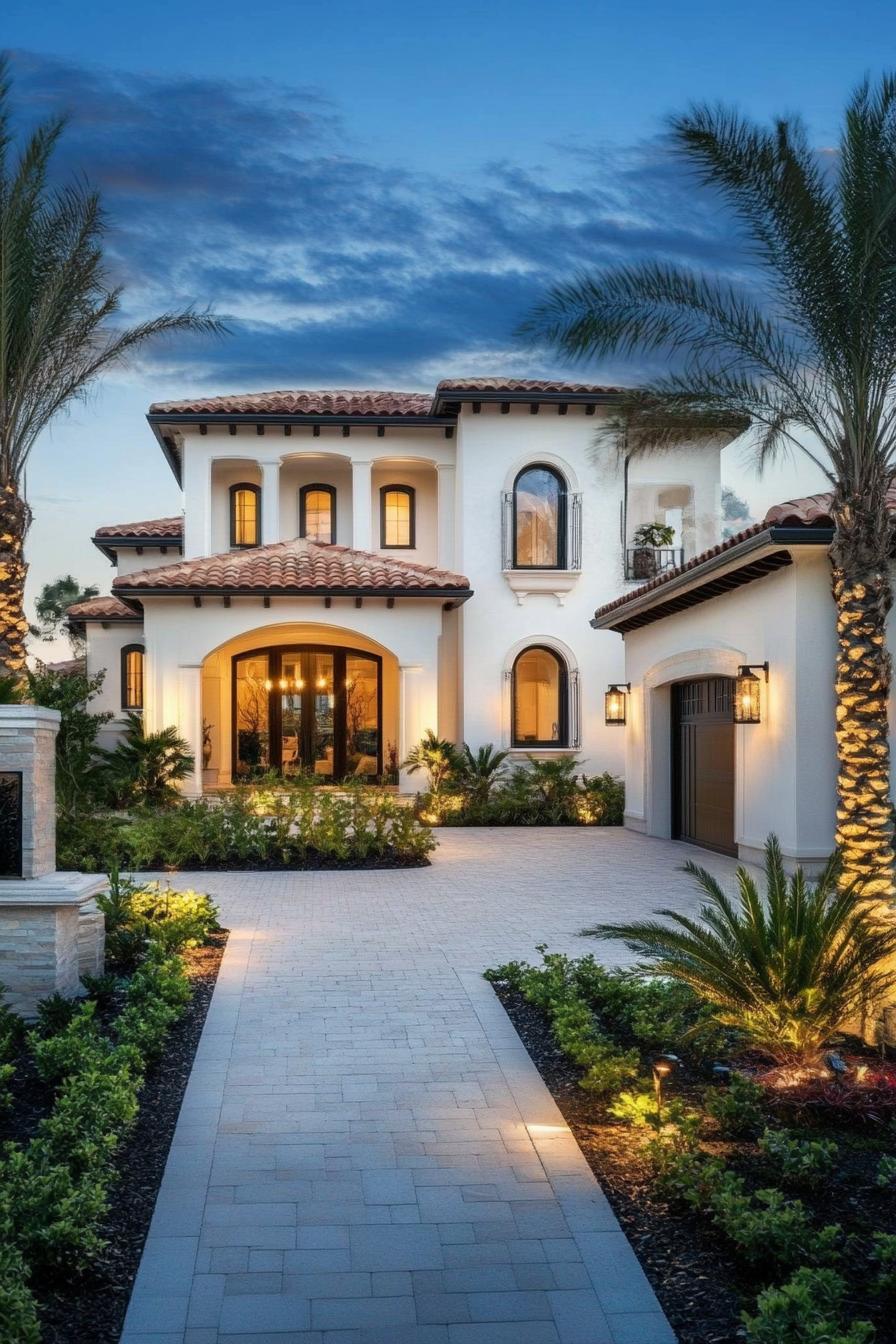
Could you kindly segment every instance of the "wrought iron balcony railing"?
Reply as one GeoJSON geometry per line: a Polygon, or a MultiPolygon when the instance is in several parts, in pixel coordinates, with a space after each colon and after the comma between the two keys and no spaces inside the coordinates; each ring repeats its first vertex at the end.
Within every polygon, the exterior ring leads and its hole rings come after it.
{"type": "Polygon", "coordinates": [[[626,549],[625,560],[625,576],[627,580],[647,581],[671,570],[682,564],[684,557],[683,547],[634,547],[626,549]]]}

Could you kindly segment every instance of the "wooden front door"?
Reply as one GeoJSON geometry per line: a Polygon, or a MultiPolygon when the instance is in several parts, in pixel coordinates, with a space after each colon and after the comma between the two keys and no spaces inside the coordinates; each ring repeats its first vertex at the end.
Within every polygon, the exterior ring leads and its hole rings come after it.
{"type": "Polygon", "coordinates": [[[733,682],[731,678],[708,678],[678,684],[673,687],[672,748],[673,837],[725,853],[735,854],[734,791],[735,737],[732,706],[733,682]]]}

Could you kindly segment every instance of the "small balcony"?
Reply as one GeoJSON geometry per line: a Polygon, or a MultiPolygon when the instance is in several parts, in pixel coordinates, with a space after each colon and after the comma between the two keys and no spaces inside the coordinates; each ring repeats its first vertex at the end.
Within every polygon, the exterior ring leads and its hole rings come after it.
{"type": "Polygon", "coordinates": [[[682,547],[633,546],[625,551],[625,577],[627,581],[645,582],[655,578],[681,565],[684,559],[684,551],[682,547]]]}

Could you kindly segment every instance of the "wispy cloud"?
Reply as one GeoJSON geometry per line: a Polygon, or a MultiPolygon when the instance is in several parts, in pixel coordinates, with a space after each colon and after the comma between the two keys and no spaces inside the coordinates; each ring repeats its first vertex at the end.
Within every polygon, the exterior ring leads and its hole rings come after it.
{"type": "MultiPolygon", "coordinates": [[[[163,396],[210,388],[384,383],[428,387],[437,375],[499,369],[533,372],[532,356],[514,343],[513,328],[550,282],[622,257],[663,256],[728,272],[743,264],[727,218],[694,191],[660,142],[623,151],[583,139],[553,147],[551,162],[538,172],[509,163],[473,164],[465,180],[402,170],[360,154],[335,107],[321,92],[260,81],[229,82],[181,76],[145,76],[78,65],[20,52],[14,58],[17,104],[27,120],[64,109],[71,119],[56,163],[60,174],[83,173],[101,189],[109,216],[109,260],[113,278],[126,286],[129,316],[190,302],[213,306],[232,329],[229,338],[157,347],[146,360],[163,396]]],[[[602,375],[616,378],[626,371],[607,367],[602,375]]]]}

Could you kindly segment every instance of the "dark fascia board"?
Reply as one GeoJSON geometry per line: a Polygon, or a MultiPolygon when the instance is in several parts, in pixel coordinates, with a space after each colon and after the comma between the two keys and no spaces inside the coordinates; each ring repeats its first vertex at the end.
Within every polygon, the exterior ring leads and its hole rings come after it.
{"type": "Polygon", "coordinates": [[[700,588],[706,580],[723,569],[737,568],[741,560],[754,558],[757,551],[772,547],[830,546],[835,531],[831,528],[793,527],[773,526],[709,558],[699,565],[683,571],[667,582],[656,586],[641,594],[634,593],[629,601],[614,608],[601,617],[595,616],[590,621],[591,628],[615,630],[636,616],[686,591],[700,588]]]}
{"type": "Polygon", "coordinates": [[[182,540],[182,534],[170,537],[108,537],[92,536],[91,541],[114,565],[117,561],[117,550],[122,549],[132,548],[157,549],[168,548],[175,549],[182,554],[183,545],[182,540]]]}
{"type": "Polygon", "coordinates": [[[186,587],[176,589],[166,588],[135,588],[117,587],[114,594],[124,600],[151,598],[180,598],[207,597],[211,598],[254,597],[282,598],[294,601],[298,598],[319,599],[323,597],[426,599],[440,601],[450,600],[453,606],[460,606],[473,596],[473,590],[445,588],[390,588],[376,589],[353,587],[306,588],[289,590],[280,588],[244,587],[218,588],[186,587]]]}
{"type": "Polygon", "coordinates": [[[250,425],[304,425],[370,427],[442,428],[456,426],[457,416],[452,414],[408,415],[384,415],[239,413],[223,413],[172,412],[166,413],[147,414],[147,419],[178,482],[182,485],[182,466],[179,456],[163,432],[164,425],[227,425],[231,424],[250,425]]]}
{"type": "Polygon", "coordinates": [[[543,392],[501,391],[470,389],[460,385],[440,392],[434,402],[433,409],[437,414],[452,405],[470,402],[522,404],[549,404],[594,405],[619,403],[622,393],[543,392]]]}

